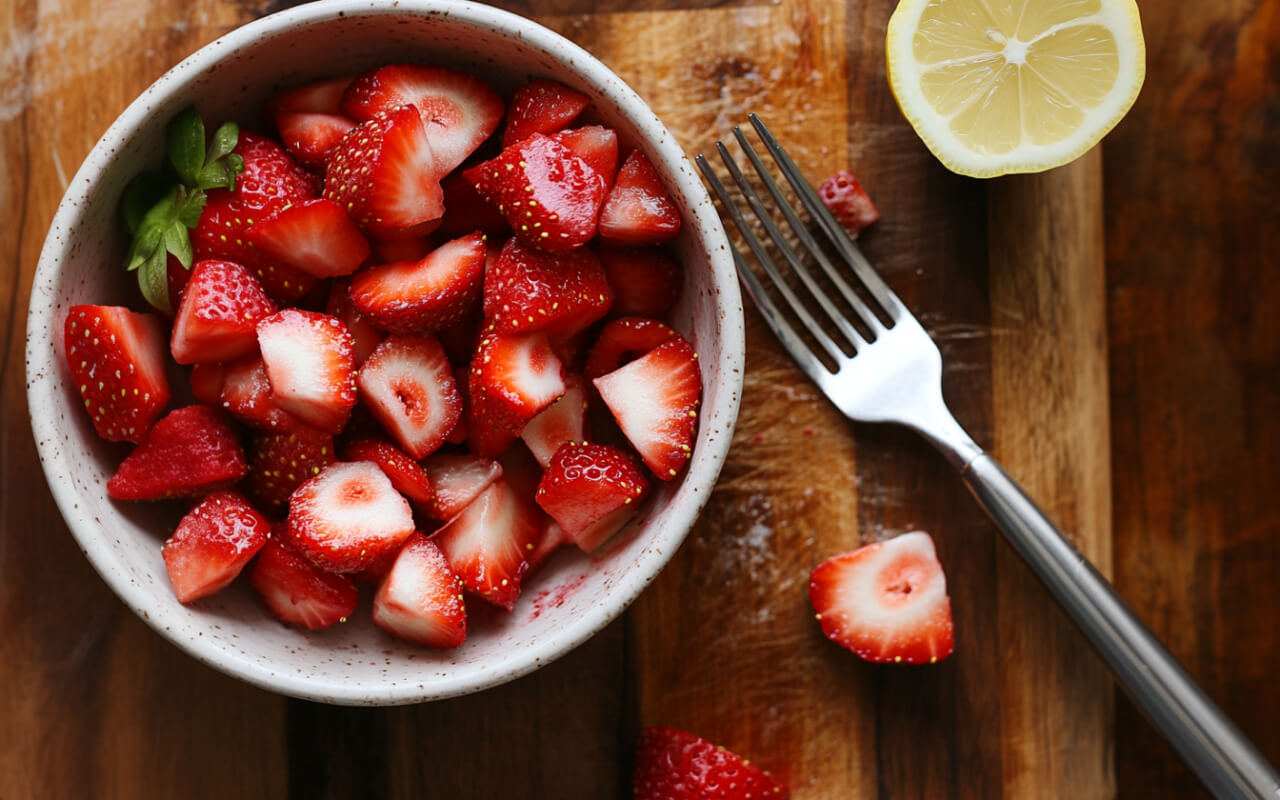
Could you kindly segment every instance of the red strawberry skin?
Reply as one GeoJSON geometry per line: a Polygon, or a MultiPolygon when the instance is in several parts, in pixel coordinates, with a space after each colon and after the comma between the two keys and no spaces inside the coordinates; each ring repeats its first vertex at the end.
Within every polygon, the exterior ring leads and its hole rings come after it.
{"type": "Polygon", "coordinates": [[[222,404],[221,397],[228,365],[219,363],[194,364],[190,370],[189,382],[193,396],[202,403],[216,407],[222,404]]]}
{"type": "Polygon", "coordinates": [[[819,196],[824,204],[850,236],[855,237],[865,228],[878,220],[880,215],[871,199],[856,177],[847,170],[840,170],[822,182],[818,190],[819,196]]]}
{"type": "Polygon", "coordinates": [[[601,238],[610,243],[626,245],[641,245],[658,244],[671,240],[680,232],[682,222],[679,211],[663,184],[656,170],[644,154],[637,150],[632,152],[624,163],[599,215],[599,230],[601,238]]]}
{"type": "Polygon", "coordinates": [[[182,518],[173,534],[162,547],[162,554],[171,585],[179,602],[188,603],[215,593],[229,585],[266,542],[271,525],[237,492],[218,492],[209,495],[182,518]]]}
{"type": "Polygon", "coordinates": [[[275,305],[248,269],[232,262],[209,260],[195,263],[175,318],[170,344],[173,359],[180,364],[187,364],[228,361],[251,355],[256,349],[256,323],[276,311],[275,305]]]}
{"type": "Polygon", "coordinates": [[[441,182],[445,212],[438,231],[444,235],[456,237],[479,230],[489,236],[506,236],[511,232],[505,216],[478,194],[474,186],[466,178],[462,172],[453,172],[441,182]]]}
{"type": "Polygon", "coordinates": [[[485,235],[475,232],[467,236],[445,243],[417,261],[407,261],[373,266],[353,275],[350,292],[354,306],[376,326],[391,333],[413,334],[447,329],[459,322],[480,297],[484,282],[486,255],[485,235]]]}
{"type": "Polygon", "coordinates": [[[298,486],[313,477],[336,460],[333,440],[330,436],[299,426],[291,430],[255,433],[250,441],[249,450],[250,468],[244,482],[245,491],[267,508],[276,509],[285,506],[298,486]]]}
{"type": "Polygon", "coordinates": [[[344,115],[327,113],[306,112],[280,113],[275,119],[282,143],[291,155],[305,168],[318,172],[323,172],[329,155],[341,140],[357,123],[344,115]]]}
{"type": "Polygon", "coordinates": [[[602,126],[588,126],[580,128],[561,131],[549,137],[563,145],[585,162],[604,179],[606,188],[611,188],[618,169],[619,152],[617,134],[612,130],[602,126]]]}
{"type": "Polygon", "coordinates": [[[256,223],[246,233],[248,240],[272,259],[316,278],[323,278],[347,275],[355,271],[370,256],[370,246],[343,209],[331,200],[318,198],[295,203],[256,223]]]}
{"type": "Polygon", "coordinates": [[[642,317],[624,317],[609,322],[601,331],[593,348],[587,358],[584,373],[588,379],[593,380],[618,368],[626,357],[643,355],[669,341],[681,338],[677,332],[661,321],[642,317]]]}
{"type": "Polygon", "coordinates": [[[136,313],[122,307],[80,305],[70,308],[64,324],[64,350],[71,376],[99,436],[110,441],[140,442],[170,400],[170,390],[165,376],[166,348],[160,320],[154,316],[136,313]]]}
{"type": "Polygon", "coordinates": [[[353,337],[353,353],[355,366],[359,368],[386,337],[385,333],[374,325],[369,319],[356,308],[350,297],[348,282],[336,281],[332,284],[324,313],[339,319],[346,327],[353,337]]]}
{"type": "Polygon", "coordinates": [[[514,336],[484,335],[473,358],[468,389],[468,441],[475,454],[491,457],[497,455],[515,440],[528,422],[563,393],[565,389],[563,369],[542,332],[514,336]]]}
{"type": "Polygon", "coordinates": [[[218,404],[244,424],[259,430],[282,431],[310,428],[278,405],[272,392],[265,365],[261,356],[254,356],[224,365],[218,404]]]}
{"type": "Polygon", "coordinates": [[[274,400],[279,407],[308,425],[325,432],[336,433],[343,428],[356,402],[354,340],[339,319],[316,312],[287,309],[260,321],[257,326],[257,338],[270,383],[274,400]]]}
{"type": "Polygon", "coordinates": [[[501,335],[545,331],[549,334],[567,338],[585,329],[608,313],[613,301],[613,294],[598,260],[590,249],[582,248],[566,253],[548,253],[532,248],[513,237],[503,248],[492,268],[486,271],[484,278],[484,314],[490,331],[501,335]]]}
{"type": "Polygon", "coordinates": [[[372,617],[375,624],[401,639],[436,648],[453,648],[461,645],[466,639],[466,612],[459,580],[436,544],[420,533],[414,533],[404,544],[374,597],[372,617]]]}
{"type": "Polygon", "coordinates": [[[634,800],[768,800],[789,798],[789,792],[765,771],[725,749],[680,729],[668,727],[651,727],[642,731],[637,750],[633,782],[634,800]]]}
{"type": "Polygon", "coordinates": [[[107,484],[108,495],[117,500],[152,500],[201,495],[228,488],[247,473],[248,467],[243,452],[232,428],[218,413],[201,404],[173,411],[155,423],[132,453],[126,457],[107,484]]]}
{"type": "Polygon", "coordinates": [[[616,298],[610,313],[619,316],[638,316],[661,317],[674,305],[679,296],[684,281],[683,268],[660,248],[618,248],[604,247],[599,250],[599,259],[616,298]]]}
{"type": "Polygon", "coordinates": [[[564,129],[589,106],[589,98],[584,94],[555,81],[537,78],[516,91],[509,109],[502,136],[504,147],[524,140],[535,134],[549,134],[564,129]]]}
{"type": "Polygon", "coordinates": [[[649,481],[642,468],[629,454],[613,446],[570,442],[561,445],[552,457],[537,487],[535,500],[561,527],[565,533],[584,551],[593,551],[628,521],[636,512],[649,490],[649,481]]]}
{"type": "Polygon", "coordinates": [[[386,475],[397,492],[411,501],[430,507],[434,500],[434,495],[428,475],[419,464],[402,451],[389,443],[372,439],[361,439],[347,445],[343,453],[345,461],[370,461],[378,465],[386,475]]]}
{"type": "Polygon", "coordinates": [[[260,551],[249,580],[272,614],[282,622],[302,626],[312,630],[322,630],[347,619],[354,612],[359,596],[357,587],[349,577],[326,572],[314,566],[273,535],[260,551]]]}
{"type": "Polygon", "coordinates": [[[461,416],[462,406],[452,371],[442,346],[432,337],[392,336],[382,343],[368,359],[357,377],[361,400],[402,449],[415,459],[423,459],[442,445],[461,416]]]}
{"type": "Polygon", "coordinates": [[[287,534],[290,544],[313,564],[329,572],[354,573],[363,571],[397,550],[414,529],[412,511],[406,500],[395,491],[391,483],[378,466],[368,462],[332,464],[302,484],[290,497],[287,534]]]}

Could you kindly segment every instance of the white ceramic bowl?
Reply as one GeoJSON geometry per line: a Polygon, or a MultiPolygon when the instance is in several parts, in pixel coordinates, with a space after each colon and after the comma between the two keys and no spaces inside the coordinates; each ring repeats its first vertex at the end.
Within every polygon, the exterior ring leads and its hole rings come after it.
{"type": "Polygon", "coordinates": [[[83,551],[115,593],[160,633],[205,663],[270,690],[327,703],[380,705],[420,702],[478,691],[529,673],[579,645],[617,617],[655,577],[681,543],[710,494],[725,458],[739,405],[743,362],[742,308],[727,241],[710,198],[676,141],[639,96],[589,53],[530,20],[482,5],[444,0],[401,0],[397,3],[325,0],[259,19],[207,45],[156,81],[115,121],[85,160],[58,208],[39,261],[29,308],[27,358],[29,408],[40,459],[56,502],[83,551]],[[207,120],[237,119],[247,123],[274,90],[398,61],[439,63],[474,72],[506,92],[533,76],[552,77],[589,94],[604,119],[651,158],[681,208],[686,224],[676,244],[686,267],[686,284],[673,320],[700,351],[705,386],[699,431],[692,460],[682,477],[658,491],[636,521],[597,554],[562,553],[530,578],[513,613],[472,625],[465,645],[454,651],[434,651],[400,642],[372,626],[366,601],[351,621],[319,634],[285,626],[270,618],[245,581],[188,608],[175,602],[158,547],[180,514],[169,504],[119,504],[106,498],[105,483],[128,448],[98,439],[64,367],[61,332],[67,308],[78,303],[131,303],[137,292],[119,264],[125,247],[115,211],[121,191],[132,174],[161,162],[164,123],[186,104],[195,103],[207,120]]]}

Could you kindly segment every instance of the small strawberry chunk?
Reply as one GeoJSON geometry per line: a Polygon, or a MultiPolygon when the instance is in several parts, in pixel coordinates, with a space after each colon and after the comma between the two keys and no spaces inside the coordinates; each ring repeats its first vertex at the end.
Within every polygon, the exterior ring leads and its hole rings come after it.
{"type": "Polygon", "coordinates": [[[347,445],[344,451],[344,460],[349,461],[371,461],[379,466],[397,491],[414,503],[419,503],[429,508],[434,501],[434,493],[429,479],[423,468],[415,461],[402,451],[389,443],[372,439],[361,439],[347,445]]]}
{"type": "Polygon", "coordinates": [[[462,172],[453,172],[441,182],[445,212],[438,230],[442,235],[455,237],[478,231],[490,236],[504,236],[510,234],[510,228],[504,215],[479,195],[472,183],[468,181],[462,172]]]}
{"type": "Polygon", "coordinates": [[[567,442],[586,441],[586,416],[587,402],[585,388],[581,377],[575,374],[565,374],[565,392],[550,405],[541,411],[526,424],[520,435],[532,454],[540,465],[545,468],[561,445],[567,442]]]}
{"type": "Polygon", "coordinates": [[[422,459],[440,447],[453,429],[461,414],[461,402],[449,363],[439,342],[431,337],[391,336],[374,351],[357,376],[361,399],[399,446],[415,459],[422,459]]]}
{"type": "Polygon", "coordinates": [[[299,487],[290,498],[287,535],[291,544],[314,565],[331,572],[342,573],[360,572],[395,551],[414,530],[412,512],[408,503],[395,489],[380,468],[372,462],[333,463],[299,487]]]}
{"type": "Polygon", "coordinates": [[[705,800],[712,797],[724,800],[788,800],[789,792],[764,770],[724,748],[679,729],[668,727],[651,727],[642,731],[637,751],[633,780],[634,800],[705,800]]]}
{"type": "Polygon", "coordinates": [[[262,598],[271,614],[284,623],[302,626],[312,630],[322,630],[347,619],[354,612],[358,599],[358,591],[353,581],[347,576],[333,574],[317,568],[273,535],[260,552],[250,575],[250,582],[262,598]]]}
{"type": "Polygon", "coordinates": [[[629,245],[643,245],[664,243],[675,237],[681,229],[681,216],[652,163],[637,149],[625,161],[599,215],[599,230],[601,238],[611,243],[629,245]]]}
{"type": "Polygon", "coordinates": [[[256,223],[246,233],[248,240],[273,260],[317,278],[343,276],[353,272],[370,256],[370,246],[344,210],[332,200],[317,198],[290,205],[256,223]]]}
{"type": "Polygon", "coordinates": [[[107,484],[108,496],[121,500],[150,500],[203,495],[228,488],[247,473],[248,467],[243,452],[232,428],[219,414],[206,406],[195,405],[173,411],[155,423],[134,450],[124,460],[107,484]]]}
{"type": "Polygon", "coordinates": [[[458,391],[460,402],[460,413],[458,421],[446,439],[449,444],[464,444],[468,436],[467,420],[469,404],[468,393],[469,389],[468,382],[469,368],[465,366],[455,366],[453,370],[455,385],[458,391]]]}
{"type": "Polygon", "coordinates": [[[218,404],[242,422],[258,430],[283,431],[308,427],[283,409],[278,404],[272,392],[265,365],[261,357],[256,355],[225,365],[218,404]]]}
{"type": "Polygon", "coordinates": [[[484,274],[484,314],[490,331],[501,335],[540,331],[566,338],[584,330],[607,313],[613,301],[612,291],[598,260],[591,250],[583,248],[566,253],[552,253],[535,250],[513,237],[503,248],[493,266],[484,274]]]}
{"type": "Polygon", "coordinates": [[[351,282],[351,299],[356,308],[376,326],[391,333],[414,334],[446,329],[457,323],[480,298],[484,281],[486,250],[484,233],[476,232],[440,246],[418,261],[407,261],[373,266],[354,275],[351,282]]]}
{"type": "Polygon", "coordinates": [[[658,320],[641,317],[625,317],[609,322],[601,331],[587,359],[584,373],[588,379],[592,380],[615,370],[628,358],[643,355],[669,341],[681,338],[676,331],[658,320]]]}
{"type": "Polygon", "coordinates": [[[437,533],[433,538],[466,588],[492,603],[509,611],[513,608],[519,593],[521,577],[527,568],[526,555],[537,543],[542,531],[537,507],[514,492],[503,479],[499,479],[486,489],[456,517],[437,533]]]}
{"type": "Polygon", "coordinates": [[[640,465],[627,453],[613,446],[569,442],[560,446],[551,459],[536,491],[536,501],[561,527],[566,535],[584,551],[591,552],[615,533],[633,517],[649,490],[649,481],[640,465]]]}
{"type": "Polygon", "coordinates": [[[838,222],[850,236],[856,238],[860,231],[878,220],[880,215],[876,207],[869,196],[855,176],[847,170],[840,170],[822,182],[818,192],[823,203],[832,213],[838,222]]]}
{"type": "Polygon", "coordinates": [[[438,225],[442,220],[438,220],[425,226],[416,237],[379,237],[372,240],[373,253],[370,260],[370,264],[386,264],[394,262],[409,261],[416,262],[426,257],[436,246],[428,228],[438,225]]]}
{"type": "Polygon", "coordinates": [[[565,386],[561,364],[552,351],[544,333],[508,336],[487,334],[481,339],[472,362],[469,380],[468,438],[474,453],[491,457],[501,452],[516,439],[530,420],[564,393],[565,386]]]}
{"type": "Polygon", "coordinates": [[[448,521],[460,513],[486,489],[504,474],[500,462],[468,454],[437,453],[424,461],[422,465],[434,489],[434,498],[429,509],[431,516],[440,521],[448,521]]]}
{"type": "Polygon", "coordinates": [[[560,143],[584,161],[605,180],[606,191],[612,187],[618,168],[619,151],[617,135],[613,130],[602,126],[588,126],[580,128],[562,131],[550,135],[551,139],[560,143]]]}
{"type": "Polygon", "coordinates": [[[250,355],[256,351],[256,324],[276,311],[275,305],[249,270],[241,265],[225,261],[207,260],[195,264],[174,321],[170,347],[174,360],[180,364],[227,361],[250,355]]]}
{"type": "Polygon", "coordinates": [[[328,113],[305,112],[279,113],[274,119],[284,147],[303,167],[318,172],[323,172],[329,155],[341,140],[357,123],[345,115],[328,113]]]}
{"type": "Polygon", "coordinates": [[[398,638],[435,648],[453,648],[462,644],[466,636],[466,613],[459,579],[436,544],[420,533],[414,533],[404,544],[374,597],[372,617],[375,624],[398,638]]]}
{"type": "Polygon", "coordinates": [[[543,532],[534,548],[528,551],[527,558],[528,567],[525,575],[532,572],[543,563],[554,553],[564,546],[572,543],[572,539],[570,539],[561,526],[552,519],[548,518],[543,521],[543,532]]]}
{"type": "Polygon", "coordinates": [[[945,578],[930,535],[914,531],[828,559],[813,570],[810,579],[810,599],[826,637],[868,661],[918,664],[935,663],[953,652],[953,624],[945,578]]]}
{"type": "Polygon", "coordinates": [[[287,309],[262,320],[257,327],[258,341],[275,402],[280,408],[320,431],[334,434],[343,428],[357,399],[354,381],[354,340],[339,319],[316,312],[287,309]]]}
{"type": "Polygon", "coordinates": [[[599,258],[615,297],[611,313],[618,316],[638,316],[661,317],[676,303],[684,282],[683,269],[664,250],[657,248],[600,248],[599,258]]]}
{"type": "Polygon", "coordinates": [[[253,435],[249,447],[250,468],[244,483],[245,492],[264,505],[275,510],[287,504],[293,492],[304,482],[317,475],[327,466],[336,460],[333,439],[328,435],[298,426],[290,430],[261,432],[253,435]]]}
{"type": "Polygon", "coordinates": [[[222,391],[227,371],[227,365],[220,363],[199,363],[192,366],[189,377],[189,382],[193,396],[204,404],[217,407],[221,404],[222,391]]]}
{"type": "Polygon", "coordinates": [[[504,127],[502,137],[504,147],[521,141],[535,134],[550,134],[565,128],[586,109],[590,101],[586,95],[555,81],[537,78],[516,91],[511,104],[504,127]]]}
{"type": "Polygon", "coordinates": [[[341,102],[345,91],[352,81],[350,76],[313,82],[278,94],[267,105],[266,111],[268,116],[277,118],[279,114],[305,112],[337,114],[341,113],[341,102]]]}
{"type": "Polygon", "coordinates": [[[71,308],[64,324],[64,350],[71,375],[99,436],[110,441],[140,442],[171,397],[165,373],[165,343],[160,320],[152,315],[136,313],[122,307],[79,305],[71,308]]]}
{"type": "Polygon", "coordinates": [[[344,281],[334,281],[331,287],[325,310],[328,315],[338,318],[353,336],[353,353],[355,366],[359,368],[386,337],[385,333],[374,325],[369,319],[356,308],[350,297],[349,290],[349,283],[344,281]]]}
{"type": "Polygon", "coordinates": [[[229,491],[210,494],[182,518],[173,534],[164,544],[161,551],[171,585],[179,602],[188,603],[215,593],[229,585],[266,542],[271,526],[239,493],[229,491]]]}

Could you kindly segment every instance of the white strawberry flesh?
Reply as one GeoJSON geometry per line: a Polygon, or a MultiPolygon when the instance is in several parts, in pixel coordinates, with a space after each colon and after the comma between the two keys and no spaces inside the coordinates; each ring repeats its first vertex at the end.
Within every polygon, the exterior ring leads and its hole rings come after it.
{"type": "Polygon", "coordinates": [[[364,364],[357,378],[361,398],[404,451],[416,459],[423,459],[443,444],[461,416],[461,402],[447,358],[440,343],[430,336],[392,336],[377,347],[364,364]]]}
{"type": "Polygon", "coordinates": [[[291,497],[288,521],[288,533],[291,543],[315,565],[330,572],[345,573],[360,572],[396,550],[414,530],[412,511],[407,501],[395,490],[390,481],[375,463],[363,461],[332,464],[301,485],[291,497]]]}
{"type": "Polygon", "coordinates": [[[466,635],[466,617],[461,585],[446,559],[434,542],[415,532],[403,545],[390,570],[380,584],[373,602],[372,618],[375,624],[399,638],[436,648],[452,648],[462,644],[466,635]]]}
{"type": "Polygon", "coordinates": [[[282,409],[318,430],[336,434],[345,424],[355,403],[356,395],[352,379],[354,372],[354,340],[340,320],[323,314],[287,309],[263,320],[257,327],[258,342],[276,403],[282,409]]]}
{"type": "Polygon", "coordinates": [[[434,539],[467,588],[492,603],[509,611],[513,608],[519,593],[521,577],[527,569],[527,555],[536,545],[543,531],[538,510],[509,487],[505,480],[499,479],[482,492],[463,512],[437,533],[434,539]]]}

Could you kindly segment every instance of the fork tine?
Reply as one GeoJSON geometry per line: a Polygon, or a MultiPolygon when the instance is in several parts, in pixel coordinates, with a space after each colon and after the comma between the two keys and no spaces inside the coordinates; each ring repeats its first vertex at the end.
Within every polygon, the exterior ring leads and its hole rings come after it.
{"type": "Polygon", "coordinates": [[[815,191],[758,116],[753,112],[747,116],[757,133],[810,215],[823,229],[844,259],[891,318],[896,321],[910,313],[861,253],[859,249],[827,209],[815,191]]]}
{"type": "Polygon", "coordinates": [[[838,365],[849,358],[821,328],[782,278],[772,260],[743,217],[740,211],[719,179],[711,169],[704,156],[698,155],[695,160],[756,259],[763,267],[790,308],[833,360],[838,365]]]}

